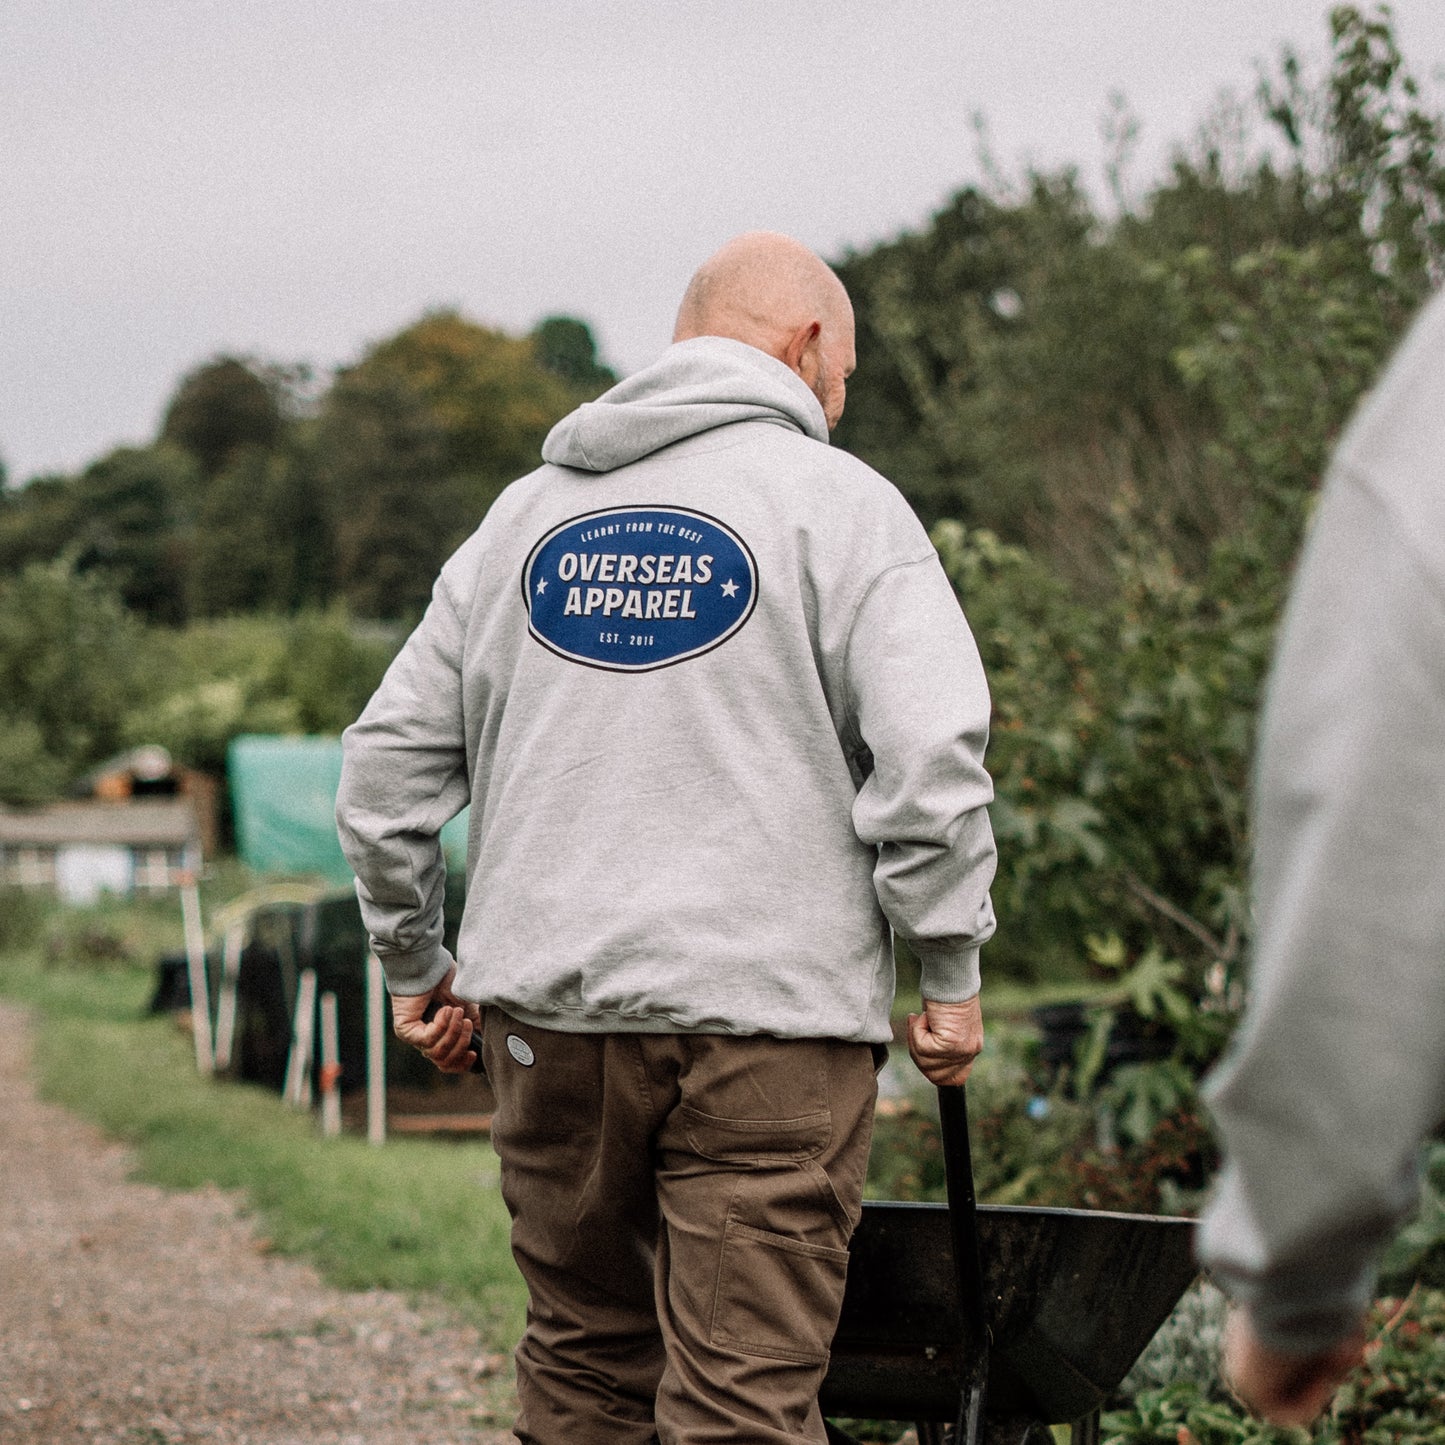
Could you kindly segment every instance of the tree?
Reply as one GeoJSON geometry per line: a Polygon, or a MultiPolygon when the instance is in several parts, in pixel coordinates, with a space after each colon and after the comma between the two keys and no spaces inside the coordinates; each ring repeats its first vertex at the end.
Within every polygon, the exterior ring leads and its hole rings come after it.
{"type": "Polygon", "coordinates": [[[126,712],[145,696],[149,681],[135,665],[143,629],[125,609],[115,589],[97,575],[82,575],[63,562],[30,565],[17,575],[0,578],[0,732],[9,737],[0,760],[0,796],[9,801],[36,801],[120,748],[126,712]]]}
{"type": "Polygon", "coordinates": [[[0,574],[19,572],[29,563],[48,561],[58,556],[72,536],[77,524],[77,490],[72,477],[56,475],[36,477],[23,487],[0,491],[0,574]]]}
{"type": "Polygon", "coordinates": [[[539,364],[532,342],[483,327],[452,312],[436,312],[372,348],[358,363],[340,372],[324,402],[318,424],[317,461],[335,541],[337,591],[362,615],[393,618],[417,615],[425,605],[442,561],[474,529],[503,485],[539,465],[541,443],[549,427],[581,399],[580,394],[539,364]]]}
{"type": "MultiPolygon", "coordinates": [[[[955,491],[964,522],[944,521],[932,534],[977,634],[995,699],[990,751],[1000,852],[994,968],[1053,977],[1099,962],[1166,958],[1217,980],[1243,962],[1249,945],[1247,787],[1257,705],[1286,583],[1311,503],[1339,432],[1401,332],[1440,258],[1436,221],[1445,133],[1416,103],[1382,23],[1337,10],[1332,75],[1309,91],[1294,72],[1290,122],[1302,139],[1289,163],[1233,158],[1212,148],[1181,158],[1136,212],[1105,228],[1053,181],[1001,199],[961,195],[921,238],[903,238],[858,261],[863,312],[883,353],[881,396],[864,356],[850,397],[879,444],[955,491]],[[1088,527],[1090,548],[1039,524],[1052,512],[1088,527]],[[1002,514],[1004,536],[976,524],[1002,514]],[[915,272],[933,289],[912,292],[915,272]]],[[[920,511],[937,502],[937,491],[912,495],[920,511]]]]}
{"type": "Polygon", "coordinates": [[[278,377],[273,373],[264,375],[251,361],[231,356],[217,356],[184,376],[166,409],[159,439],[179,447],[195,459],[202,480],[214,478],[242,449],[253,448],[268,451],[280,444],[285,428],[278,377]]]}
{"type": "Polygon", "coordinates": [[[205,486],[194,506],[192,534],[188,552],[187,610],[190,617],[214,617],[253,611],[287,614],[308,606],[325,605],[332,589],[332,544],[330,524],[315,475],[315,460],[309,449],[290,439],[275,450],[243,449],[205,486]]]}
{"type": "Polygon", "coordinates": [[[596,343],[587,324],[576,318],[558,315],[545,318],[534,328],[531,337],[539,364],[547,371],[557,376],[579,391],[602,391],[615,384],[618,378],[612,370],[598,362],[596,343]]]}
{"type": "Polygon", "coordinates": [[[1202,489],[1178,482],[1170,469],[1188,462],[1196,409],[1172,363],[1166,276],[1102,229],[1072,174],[1030,177],[1022,194],[994,197],[973,189],[957,194],[920,235],[904,237],[839,266],[858,313],[860,365],[836,439],[892,476],[927,524],[950,516],[1048,551],[1079,580],[1098,574],[1112,496],[1124,485],[1158,497],[1165,511],[1202,489]]]}
{"type": "Polygon", "coordinates": [[[1287,141],[1285,160],[1258,149],[1227,119],[1212,121],[1135,208],[1106,224],[1067,171],[960,192],[921,230],[840,263],[858,312],[860,367],[836,438],[894,478],[926,522],[955,517],[1036,549],[1085,591],[1110,588],[1116,516],[1122,505],[1196,581],[1207,571],[1215,543],[1253,528],[1266,491],[1293,497],[1272,554],[1279,560],[1292,551],[1302,511],[1337,429],[1419,301],[1445,274],[1445,134],[1405,70],[1384,11],[1376,19],[1342,6],[1330,18],[1335,56],[1329,76],[1309,84],[1291,55],[1260,88],[1261,117],[1287,141]]]}
{"type": "Polygon", "coordinates": [[[63,550],[79,573],[100,572],[113,583],[125,605],[150,620],[176,624],[184,620],[186,564],[184,526],[187,503],[197,487],[193,464],[183,452],[164,446],[119,449],[89,466],[72,487],[72,529],[63,550]]]}

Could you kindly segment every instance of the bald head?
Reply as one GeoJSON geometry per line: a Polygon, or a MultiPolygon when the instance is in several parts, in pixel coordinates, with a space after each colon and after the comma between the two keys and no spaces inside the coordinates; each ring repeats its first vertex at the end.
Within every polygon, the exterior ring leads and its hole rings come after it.
{"type": "Polygon", "coordinates": [[[732,239],[698,269],[684,294],[674,332],[674,342],[702,336],[723,336],[754,346],[786,364],[808,384],[823,407],[830,429],[842,414],[846,379],[854,367],[854,326],[852,308],[842,282],[814,252],[789,237],[769,232],[752,232],[732,239]]]}

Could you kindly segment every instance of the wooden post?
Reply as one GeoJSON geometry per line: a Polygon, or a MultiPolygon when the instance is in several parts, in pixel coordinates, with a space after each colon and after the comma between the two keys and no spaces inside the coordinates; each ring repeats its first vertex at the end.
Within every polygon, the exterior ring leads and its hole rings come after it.
{"type": "Polygon", "coordinates": [[[287,1101],[299,1107],[309,1107],[312,1098],[311,1081],[311,1064],[313,1056],[317,983],[315,971],[309,968],[302,971],[299,978],[293,1026],[293,1039],[287,1068],[284,1095],[287,1101]]]}
{"type": "Polygon", "coordinates": [[[320,996],[321,1046],[321,1121],[323,1136],[331,1138],[339,1136],[342,1128],[341,1105],[339,1089],[340,1067],[337,999],[334,992],[328,991],[320,996]]]}
{"type": "Polygon", "coordinates": [[[191,1001],[191,1011],[196,1059],[199,1072],[209,1075],[213,1072],[214,1063],[205,959],[205,948],[198,885],[194,873],[183,876],[180,889],[191,1001]]]}
{"type": "Polygon", "coordinates": [[[374,953],[369,953],[367,963],[367,1138],[372,1145],[383,1145],[386,1137],[386,1070],[385,1039],[389,1019],[382,968],[374,953]]]}
{"type": "Polygon", "coordinates": [[[233,1054],[240,964],[245,934],[246,922],[241,920],[231,926],[224,936],[221,977],[217,1007],[216,1034],[214,1048],[214,1066],[216,1070],[229,1070],[233,1054]]]}

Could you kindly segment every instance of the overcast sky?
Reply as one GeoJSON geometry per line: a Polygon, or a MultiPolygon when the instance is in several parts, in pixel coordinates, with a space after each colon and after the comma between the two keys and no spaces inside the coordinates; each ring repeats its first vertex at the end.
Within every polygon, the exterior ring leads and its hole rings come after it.
{"type": "MultiPolygon", "coordinates": [[[[588,319],[609,362],[627,372],[666,346],[676,301],[692,267],[732,233],[759,227],[788,231],[831,257],[921,225],[954,189],[980,177],[971,117],[981,111],[1004,169],[1074,163],[1101,193],[1101,120],[1118,92],[1143,127],[1133,174],[1140,189],[1193,133],[1226,87],[1247,99],[1259,70],[1288,42],[1319,69],[1327,56],[1326,4],[1308,0],[684,0],[0,0],[0,454],[13,482],[82,465],[117,444],[150,440],[178,377],[217,352],[312,363],[324,374],[438,305],[518,333],[555,311],[588,319]]],[[[1445,2],[1396,0],[1396,28],[1409,66],[1438,102],[1445,89],[1445,2]]]]}

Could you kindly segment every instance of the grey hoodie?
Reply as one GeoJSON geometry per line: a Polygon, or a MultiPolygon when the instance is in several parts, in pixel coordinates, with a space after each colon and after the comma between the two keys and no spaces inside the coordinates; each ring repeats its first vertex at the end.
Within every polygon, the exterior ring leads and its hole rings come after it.
{"type": "Polygon", "coordinates": [[[337,819],[369,929],[393,993],[429,992],[452,963],[440,944],[443,865],[436,833],[469,800],[468,887],[458,946],[458,992],[541,1026],[572,1031],[713,1032],[886,1041],[894,982],[889,923],[913,943],[922,961],[926,996],[956,1002],[978,991],[978,947],[994,929],[988,889],[996,862],[986,809],[993,792],[982,762],[990,703],[976,648],[931,544],[897,490],[852,456],[829,449],[821,406],[795,373],[762,352],[727,339],[703,338],[673,345],[656,364],[560,422],[544,444],[546,466],[510,485],[442,572],[426,615],[346,739],[337,819]]]}
{"type": "Polygon", "coordinates": [[[1201,1227],[1201,1258],[1249,1306],[1262,1339],[1282,1350],[1310,1353],[1346,1337],[1369,1299],[1378,1255],[1416,1196],[1416,1148],[1445,1114],[1445,298],[1434,300],[1343,440],[1320,501],[1284,621],[1264,711],[1257,766],[1254,887],[1257,924],[1251,1004],[1234,1053],[1211,1082],[1208,1096],[1226,1147],[1226,1169],[1201,1227]]]}

